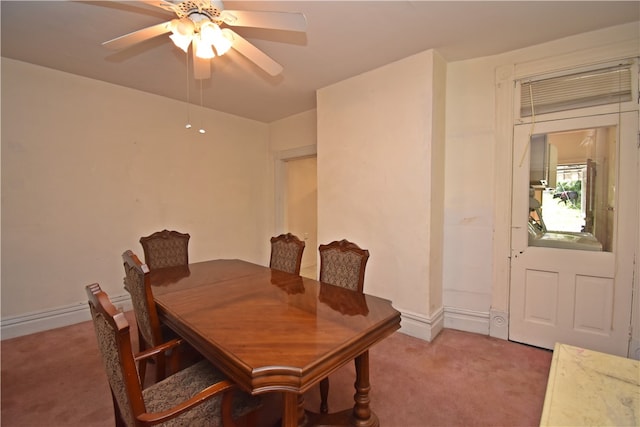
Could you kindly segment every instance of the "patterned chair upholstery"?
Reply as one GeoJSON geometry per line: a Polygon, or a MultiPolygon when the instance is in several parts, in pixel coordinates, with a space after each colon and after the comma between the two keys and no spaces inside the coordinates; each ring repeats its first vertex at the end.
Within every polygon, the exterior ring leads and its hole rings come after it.
{"type": "MultiPolygon", "coordinates": [[[[363,294],[365,268],[369,257],[369,253],[367,249],[362,249],[356,244],[344,239],[319,246],[320,260],[320,269],[319,280],[324,283],[340,287],[363,294]]],[[[325,378],[320,381],[320,390],[321,398],[320,413],[328,413],[328,401],[329,379],[325,378]]]]}
{"type": "Polygon", "coordinates": [[[355,244],[343,239],[342,240],[319,246],[320,258],[321,262],[319,280],[322,282],[345,288],[362,293],[363,289],[365,269],[369,256],[368,250],[363,250],[355,244]]]}
{"type": "MultiPolygon", "coordinates": [[[[122,255],[125,273],[124,284],[125,289],[130,293],[133,309],[137,324],[139,349],[143,351],[147,348],[157,347],[164,342],[176,337],[168,328],[163,328],[159,320],[149,278],[149,269],[131,250],[127,250],[122,255]]],[[[154,358],[156,365],[156,380],[162,380],[166,374],[165,353],[160,353],[154,358]]],[[[139,361],[140,376],[144,385],[146,370],[146,359],[139,361]]],[[[177,357],[178,351],[171,351],[173,369],[178,363],[177,357]]]]}
{"type": "Polygon", "coordinates": [[[275,269],[298,275],[300,274],[301,262],[303,253],[305,246],[305,242],[300,240],[301,239],[290,233],[289,233],[270,238],[271,246],[271,250],[270,263],[269,267],[275,269]]]}
{"type": "MultiPolygon", "coordinates": [[[[219,426],[233,424],[233,418],[240,417],[258,408],[261,401],[238,390],[237,386],[205,360],[190,366],[143,390],[137,373],[131,345],[129,325],[123,313],[117,311],[98,284],[93,284],[86,287],[90,307],[100,352],[111,390],[113,400],[116,426],[148,426],[161,423],[165,426],[219,426]]],[[[171,348],[175,343],[153,348],[138,357],[145,357],[171,348]]]]}
{"type": "Polygon", "coordinates": [[[188,246],[190,235],[186,233],[182,233],[175,231],[170,231],[165,229],[145,237],[140,238],[140,242],[143,248],[146,265],[152,270],[160,268],[188,265],[188,246]]]}

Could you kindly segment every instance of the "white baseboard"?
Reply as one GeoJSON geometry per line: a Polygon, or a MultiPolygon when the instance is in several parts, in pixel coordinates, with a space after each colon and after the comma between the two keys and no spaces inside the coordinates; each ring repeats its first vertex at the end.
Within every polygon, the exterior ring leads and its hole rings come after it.
{"type": "MultiPolygon", "coordinates": [[[[17,316],[2,318],[0,321],[0,335],[2,340],[13,338],[43,331],[70,325],[90,320],[91,318],[89,308],[87,303],[79,303],[71,305],[17,316]]],[[[127,294],[111,297],[112,304],[123,311],[128,311],[132,309],[130,296],[127,294]]]]}
{"type": "Polygon", "coordinates": [[[398,309],[401,313],[401,327],[400,332],[408,335],[428,341],[430,341],[436,337],[444,327],[443,312],[442,307],[430,317],[415,313],[398,309]]]}
{"type": "Polygon", "coordinates": [[[453,307],[444,307],[444,327],[449,328],[486,335],[489,335],[489,313],[453,307]]]}
{"type": "MultiPolygon", "coordinates": [[[[427,341],[433,340],[441,331],[444,327],[492,336],[503,339],[507,339],[508,324],[505,320],[509,317],[504,313],[492,310],[491,314],[458,308],[446,307],[440,309],[430,317],[408,311],[399,310],[402,318],[400,332],[427,341]]],[[[16,316],[3,318],[0,322],[0,335],[2,340],[8,339],[87,321],[91,318],[86,302],[72,305],[16,316]]],[[[132,309],[130,297],[127,293],[110,298],[113,304],[124,312],[132,309]]],[[[640,343],[634,350],[635,358],[640,358],[640,343]]]]}
{"type": "Polygon", "coordinates": [[[448,328],[486,335],[490,335],[494,337],[506,340],[508,339],[508,314],[493,309],[490,313],[453,307],[444,307],[439,310],[431,317],[399,309],[402,317],[401,332],[414,337],[429,341],[436,337],[443,328],[448,328]]]}

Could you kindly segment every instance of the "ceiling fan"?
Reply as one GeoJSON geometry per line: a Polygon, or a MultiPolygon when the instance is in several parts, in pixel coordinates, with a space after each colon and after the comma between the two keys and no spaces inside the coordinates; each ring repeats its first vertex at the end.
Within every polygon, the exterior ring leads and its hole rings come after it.
{"type": "Polygon", "coordinates": [[[186,53],[191,46],[194,65],[194,76],[197,80],[210,78],[210,59],[216,56],[224,55],[231,47],[272,76],[280,74],[283,70],[282,66],[241,36],[228,27],[232,26],[261,28],[303,32],[306,31],[306,17],[300,13],[234,10],[225,10],[222,0],[140,0],[140,2],[175,13],[177,18],[124,35],[102,43],[108,49],[119,50],[158,36],[171,32],[170,37],[174,44],[186,53]]]}

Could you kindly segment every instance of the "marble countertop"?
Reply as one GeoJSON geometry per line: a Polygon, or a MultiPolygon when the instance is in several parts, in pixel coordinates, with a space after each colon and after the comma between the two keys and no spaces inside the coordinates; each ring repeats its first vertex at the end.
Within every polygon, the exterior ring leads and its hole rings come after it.
{"type": "Polygon", "coordinates": [[[640,426],[640,361],[607,354],[559,343],[555,347],[550,371],[540,425],[545,426],[640,426]]]}

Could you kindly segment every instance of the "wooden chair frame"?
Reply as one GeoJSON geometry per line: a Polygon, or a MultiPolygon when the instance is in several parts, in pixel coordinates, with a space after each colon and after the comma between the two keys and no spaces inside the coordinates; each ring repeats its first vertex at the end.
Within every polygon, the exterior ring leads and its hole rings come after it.
{"type": "MultiPolygon", "coordinates": [[[[162,344],[165,340],[154,300],[150,282],[150,271],[130,249],[121,254],[125,271],[124,288],[130,293],[137,323],[139,349],[142,353],[146,348],[156,347],[162,344]],[[142,285],[142,289],[134,289],[139,285],[131,275],[136,275],[142,285]]],[[[161,352],[153,359],[156,365],[156,382],[164,379],[166,375],[166,362],[165,353],[161,352]]],[[[178,349],[170,352],[171,372],[175,372],[179,363],[178,356],[178,349]]],[[[145,380],[147,357],[139,361],[140,374],[143,384],[145,380]]]]}
{"type": "MultiPolygon", "coordinates": [[[[86,286],[90,308],[94,316],[99,315],[105,318],[112,328],[117,331],[116,342],[119,361],[122,369],[122,379],[131,407],[126,409],[133,415],[135,426],[149,426],[158,424],[174,418],[213,397],[223,393],[221,406],[222,412],[222,420],[224,425],[234,425],[232,414],[233,398],[233,391],[238,388],[234,383],[228,380],[224,380],[206,388],[186,401],[180,402],[168,410],[158,413],[147,413],[145,406],[140,378],[137,373],[135,362],[156,356],[180,344],[178,339],[146,350],[134,356],[131,345],[130,328],[124,314],[116,309],[97,283],[86,286]]],[[[116,426],[126,426],[117,398],[110,383],[116,421],[116,426]]]]}

